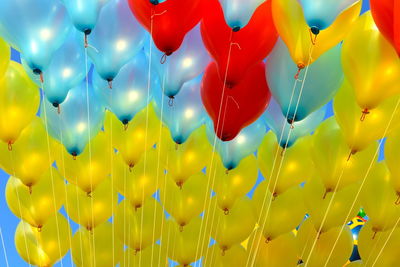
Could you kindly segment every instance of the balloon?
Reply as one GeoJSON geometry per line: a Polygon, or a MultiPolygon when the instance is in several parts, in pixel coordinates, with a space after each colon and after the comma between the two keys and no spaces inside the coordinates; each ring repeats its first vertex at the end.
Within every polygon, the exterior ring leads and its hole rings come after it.
{"type": "Polygon", "coordinates": [[[310,137],[305,137],[300,139],[292,146],[285,149],[280,147],[275,136],[272,132],[268,132],[258,150],[258,162],[260,170],[266,180],[269,181],[269,190],[275,197],[280,195],[290,188],[299,184],[305,181],[309,178],[309,173],[312,166],[309,149],[310,145],[310,137]]]}
{"type": "Polygon", "coordinates": [[[344,41],[342,53],[342,61],[344,73],[350,84],[354,89],[357,103],[363,112],[364,116],[370,111],[377,108],[384,100],[399,93],[400,91],[396,85],[400,80],[400,60],[391,44],[382,36],[374,23],[370,12],[365,12],[357,21],[349,34],[344,41]]]}
{"type": "Polygon", "coordinates": [[[253,0],[247,1],[233,0],[219,0],[223,10],[225,20],[228,26],[233,30],[240,29],[244,27],[248,24],[254,13],[257,8],[265,2],[265,0],[253,0]]]}
{"type": "Polygon", "coordinates": [[[123,255],[123,244],[114,234],[115,229],[112,227],[116,227],[107,221],[90,231],[82,227],[75,233],[72,239],[72,246],[71,250],[73,261],[77,267],[108,267],[117,265],[123,255]]]}
{"type": "Polygon", "coordinates": [[[203,80],[201,91],[201,95],[203,103],[209,115],[212,119],[214,123],[214,130],[217,136],[223,141],[229,141],[233,139],[239,134],[240,130],[254,122],[265,110],[269,102],[270,94],[264,73],[265,65],[261,62],[250,68],[240,82],[232,88],[226,88],[225,84],[219,79],[216,63],[211,63],[207,68],[203,80]]]}
{"type": "Polygon", "coordinates": [[[138,20],[146,29],[150,33],[155,44],[159,50],[165,53],[165,55],[169,56],[177,50],[181,45],[187,32],[189,32],[201,19],[206,8],[208,8],[208,1],[196,0],[189,1],[183,0],[165,1],[151,0],[128,0],[132,12],[138,20]]]}
{"type": "Polygon", "coordinates": [[[0,38],[0,78],[3,77],[3,76],[7,69],[10,61],[11,54],[11,50],[9,46],[4,40],[0,38]]]}
{"type": "Polygon", "coordinates": [[[267,1],[259,6],[255,11],[249,23],[241,30],[238,26],[232,30],[225,22],[222,8],[218,0],[209,0],[209,6],[212,11],[205,13],[201,26],[202,35],[205,46],[212,56],[216,63],[215,70],[221,82],[226,84],[229,87],[233,87],[238,84],[249,75],[247,73],[255,65],[266,57],[272,49],[277,37],[277,33],[272,20],[271,7],[271,1],[267,1]]]}
{"type": "Polygon", "coordinates": [[[0,139],[11,146],[18,138],[21,132],[33,119],[38,109],[39,105],[40,97],[38,88],[31,81],[21,65],[15,62],[11,61],[6,72],[0,82],[0,104],[1,108],[0,119],[0,139]]]}
{"type": "Polygon", "coordinates": [[[112,186],[111,180],[107,178],[94,190],[89,194],[83,191],[78,187],[71,183],[67,185],[67,195],[65,208],[69,217],[75,222],[89,230],[94,228],[108,220],[113,214],[113,212],[116,208],[118,201],[118,196],[112,186]]]}
{"type": "Polygon", "coordinates": [[[264,137],[266,129],[264,123],[260,118],[248,126],[242,129],[236,137],[230,141],[222,141],[218,139],[215,134],[214,129],[213,123],[211,119],[207,119],[206,123],[207,129],[207,136],[210,143],[220,156],[224,166],[228,170],[236,168],[243,158],[254,153],[257,149],[261,143],[264,137]]]}
{"type": "Polygon", "coordinates": [[[400,139],[399,135],[400,131],[397,130],[390,135],[388,137],[385,144],[384,154],[388,169],[390,170],[390,178],[393,189],[395,190],[398,196],[400,196],[400,166],[398,166],[398,151],[400,145],[399,143],[400,139]]]}
{"type": "Polygon", "coordinates": [[[203,262],[203,266],[208,267],[221,267],[242,266],[246,266],[246,250],[240,245],[234,245],[222,255],[220,248],[216,245],[212,245],[214,246],[209,247],[205,254],[205,257],[203,262]]]}
{"type": "Polygon", "coordinates": [[[133,58],[143,47],[145,39],[145,32],[130,12],[127,1],[123,0],[112,0],[101,10],[98,21],[96,26],[88,38],[90,44],[87,49],[87,52],[94,64],[97,72],[104,80],[111,82],[117,75],[121,68],[133,58]]]}
{"type": "Polygon", "coordinates": [[[44,100],[41,110],[41,116],[47,125],[49,134],[53,137],[61,142],[65,147],[69,154],[75,157],[81,154],[90,140],[95,137],[102,127],[104,116],[104,107],[93,93],[93,89],[90,84],[85,84],[83,81],[81,84],[71,89],[65,101],[60,105],[61,113],[59,114],[57,110],[48,102],[44,100]]]}
{"type": "Polygon", "coordinates": [[[21,220],[16,229],[14,239],[16,248],[18,253],[27,263],[41,267],[51,266],[61,259],[66,254],[70,248],[71,240],[71,230],[69,225],[67,219],[58,212],[56,215],[49,219],[45,225],[38,232],[38,229],[29,225],[27,222],[21,220]]]}
{"type": "Polygon", "coordinates": [[[384,101],[376,108],[371,113],[365,121],[360,121],[360,109],[357,104],[353,88],[345,81],[335,98],[333,104],[336,119],[346,139],[348,147],[355,151],[361,151],[376,140],[381,139],[400,126],[399,122],[393,119],[400,115],[400,110],[395,108],[400,97],[392,97],[384,101]]]}
{"type": "Polygon", "coordinates": [[[202,42],[200,31],[200,26],[195,26],[186,36],[180,48],[173,54],[169,56],[167,61],[163,63],[161,59],[164,53],[160,51],[152,44],[152,63],[155,67],[163,84],[163,92],[167,97],[174,98],[180,91],[185,82],[192,80],[201,74],[210,62],[210,57],[202,42]]]}
{"type": "Polygon", "coordinates": [[[153,105],[158,116],[170,130],[173,139],[177,144],[181,144],[185,142],[193,131],[200,127],[204,123],[206,116],[206,112],[201,101],[200,90],[202,75],[196,78],[187,82],[183,85],[179,94],[173,97],[173,102],[171,102],[170,98],[164,97],[162,90],[156,90],[153,105]]]}
{"type": "Polygon", "coordinates": [[[279,39],[267,62],[266,71],[267,80],[272,94],[279,104],[283,114],[288,121],[300,121],[304,119],[313,112],[320,108],[331,100],[342,83],[343,75],[340,58],[340,46],[338,45],[328,51],[312,64],[309,65],[308,70],[300,74],[299,78],[302,82],[293,78],[293,74],[296,73],[297,66],[293,63],[285,44],[279,39]]]}
{"type": "Polygon", "coordinates": [[[40,74],[45,71],[47,67],[50,63],[55,51],[62,45],[70,29],[70,21],[64,7],[60,1],[46,0],[31,1],[29,0],[21,1],[2,1],[0,5],[0,34],[7,39],[8,43],[10,43],[23,54],[27,64],[35,74],[40,74]]]}
{"type": "Polygon", "coordinates": [[[120,266],[123,267],[132,267],[151,266],[168,267],[168,263],[166,253],[164,248],[159,245],[154,245],[143,250],[138,252],[134,250],[129,248],[124,251],[123,259],[121,257],[120,266]]]}
{"type": "Polygon", "coordinates": [[[50,169],[42,176],[40,180],[31,190],[22,183],[18,178],[10,177],[7,183],[5,192],[7,204],[11,211],[18,217],[29,223],[30,225],[39,229],[45,225],[50,218],[54,216],[65,202],[65,183],[56,169],[50,169]]]}
{"type": "Polygon", "coordinates": [[[328,28],[320,32],[317,39],[310,34],[310,29],[305,20],[301,6],[298,0],[274,0],[272,3],[272,9],[273,19],[278,32],[288,48],[293,61],[300,70],[316,60],[323,54],[342,41],[347,34],[353,23],[359,16],[362,4],[360,1],[340,14],[332,25],[328,28]]]}
{"type": "Polygon", "coordinates": [[[299,0],[303,10],[305,18],[312,31],[318,34],[320,30],[323,30],[327,28],[334,22],[336,18],[346,10],[350,8],[358,2],[362,2],[358,0],[327,0],[329,1],[321,0],[299,0]]]}

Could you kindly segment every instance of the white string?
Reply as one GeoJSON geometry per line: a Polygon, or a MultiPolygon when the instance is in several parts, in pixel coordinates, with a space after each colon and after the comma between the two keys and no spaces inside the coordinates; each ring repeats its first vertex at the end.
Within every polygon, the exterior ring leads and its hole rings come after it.
{"type": "Polygon", "coordinates": [[[1,226],[0,229],[0,237],[3,249],[4,257],[5,255],[6,266],[9,267],[9,265],[7,253],[4,241],[1,226]]]}

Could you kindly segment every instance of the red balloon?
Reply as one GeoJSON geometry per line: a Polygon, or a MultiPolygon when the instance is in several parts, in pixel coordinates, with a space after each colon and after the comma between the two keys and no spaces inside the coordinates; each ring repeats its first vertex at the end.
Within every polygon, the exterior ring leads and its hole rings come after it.
{"type": "Polygon", "coordinates": [[[237,84],[231,88],[224,87],[223,83],[219,77],[217,65],[215,62],[209,64],[204,75],[201,88],[201,95],[203,104],[214,123],[214,130],[217,136],[223,141],[229,141],[236,137],[241,130],[253,122],[264,112],[268,105],[271,95],[267,83],[265,75],[265,64],[261,61],[251,67],[237,84]]]}
{"type": "Polygon", "coordinates": [[[370,3],[371,12],[373,16],[375,22],[380,31],[392,44],[395,48],[400,57],[400,1],[396,0],[371,0],[370,3]]]}
{"type": "Polygon", "coordinates": [[[218,64],[219,74],[222,81],[226,78],[226,83],[229,87],[234,85],[240,81],[250,67],[256,63],[264,59],[271,51],[277,39],[278,34],[273,23],[271,5],[271,0],[269,0],[259,6],[255,11],[251,19],[247,25],[238,31],[234,31],[226,24],[222,8],[218,0],[209,0],[210,11],[205,13],[201,26],[201,30],[203,41],[207,49],[218,64]],[[227,64],[229,59],[229,65],[227,64]]]}
{"type": "Polygon", "coordinates": [[[128,0],[132,12],[138,20],[151,34],[154,42],[158,49],[167,55],[171,54],[179,48],[187,32],[191,30],[201,19],[203,15],[203,10],[208,2],[208,0],[167,0],[159,4],[157,0],[128,0]]]}

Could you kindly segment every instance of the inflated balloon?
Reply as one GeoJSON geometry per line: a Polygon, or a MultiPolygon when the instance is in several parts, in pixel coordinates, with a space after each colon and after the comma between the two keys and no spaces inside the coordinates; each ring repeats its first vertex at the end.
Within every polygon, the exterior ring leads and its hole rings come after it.
{"type": "Polygon", "coordinates": [[[47,125],[49,134],[62,143],[68,152],[70,154],[75,157],[81,154],[84,150],[87,144],[92,138],[96,136],[101,129],[104,117],[104,107],[94,94],[92,86],[83,82],[81,84],[71,89],[65,101],[60,105],[61,113],[58,113],[57,109],[54,109],[53,105],[47,101],[43,101],[43,105],[41,107],[41,116],[47,125]]]}
{"type": "Polygon", "coordinates": [[[0,35],[6,38],[8,42],[22,53],[28,65],[34,73],[39,74],[45,71],[51,60],[55,52],[63,43],[71,27],[70,21],[66,10],[60,1],[46,0],[33,1],[27,0],[21,1],[2,1],[0,4],[0,35]]]}
{"type": "Polygon", "coordinates": [[[203,103],[209,115],[212,119],[214,123],[214,130],[217,136],[223,141],[229,141],[233,139],[239,134],[240,130],[254,122],[265,110],[268,104],[271,95],[267,84],[264,72],[265,66],[263,62],[259,62],[251,67],[242,78],[240,82],[236,84],[233,88],[226,88],[226,84],[220,79],[216,63],[211,63],[207,68],[203,80],[201,91],[201,95],[203,103]]]}
{"type": "Polygon", "coordinates": [[[152,48],[152,63],[156,69],[163,84],[163,92],[167,97],[174,98],[179,92],[184,83],[195,78],[201,74],[210,62],[210,57],[203,43],[200,32],[200,26],[195,26],[186,36],[180,48],[174,54],[169,56],[167,61],[163,63],[160,60],[164,54],[155,47],[152,48]]]}
{"type": "Polygon", "coordinates": [[[185,142],[193,131],[200,127],[204,123],[206,116],[206,112],[201,101],[200,88],[202,80],[202,76],[199,77],[187,82],[180,88],[181,90],[179,94],[173,97],[173,103],[171,99],[163,95],[163,90],[165,93],[165,88],[155,90],[154,102],[153,102],[155,110],[158,116],[165,124],[169,128],[172,137],[176,144],[180,144],[185,142]]]}
{"type": "Polygon", "coordinates": [[[145,249],[141,251],[136,251],[129,248],[125,250],[123,256],[120,261],[120,265],[118,266],[125,267],[130,267],[151,266],[168,267],[168,262],[166,253],[165,248],[159,245],[155,244],[154,245],[145,249]]]}
{"type": "Polygon", "coordinates": [[[255,11],[265,0],[252,0],[248,1],[234,0],[218,0],[221,4],[224,14],[225,21],[232,30],[239,30],[247,25],[252,17],[255,11]]]}
{"type": "Polygon", "coordinates": [[[10,150],[12,145],[17,140],[21,132],[33,119],[39,107],[40,96],[39,91],[35,84],[31,81],[21,65],[15,62],[10,62],[7,70],[2,80],[0,78],[0,104],[1,108],[0,119],[0,140],[10,145],[10,150]]]}
{"type": "Polygon", "coordinates": [[[331,100],[342,83],[343,75],[340,58],[341,50],[339,45],[329,50],[307,68],[307,71],[301,72],[299,78],[301,81],[293,79],[293,74],[296,73],[297,67],[292,60],[285,44],[279,39],[267,62],[266,71],[267,80],[272,94],[281,107],[282,113],[289,121],[300,121],[304,119],[313,112],[320,108],[331,100]]]}
{"type": "Polygon", "coordinates": [[[6,71],[9,64],[11,55],[11,51],[9,46],[4,40],[0,38],[0,78],[3,77],[3,76],[6,71]]]}
{"type": "Polygon", "coordinates": [[[7,183],[5,192],[7,204],[11,211],[18,217],[29,223],[30,225],[39,229],[44,226],[51,217],[54,216],[65,202],[65,184],[59,173],[56,169],[52,168],[52,170],[48,170],[41,178],[40,180],[31,190],[23,184],[18,178],[10,177],[7,183]]]}
{"type": "Polygon", "coordinates": [[[207,12],[204,16],[201,27],[204,44],[216,62],[216,66],[219,79],[229,87],[232,87],[240,82],[248,76],[247,72],[256,64],[267,56],[272,49],[278,36],[272,19],[271,8],[271,1],[267,1],[259,6],[255,11],[248,24],[242,29],[238,28],[232,29],[225,22],[222,8],[218,0],[210,0],[208,2],[212,12],[207,12]]]}
{"type": "Polygon", "coordinates": [[[116,227],[107,221],[90,231],[82,227],[75,233],[72,239],[72,246],[71,250],[73,261],[77,267],[103,267],[116,266],[123,257],[123,243],[114,234],[115,229],[112,227],[116,227]]]}
{"type": "Polygon", "coordinates": [[[398,163],[398,157],[400,145],[400,131],[397,130],[390,135],[388,137],[385,144],[384,157],[385,155],[385,161],[389,170],[390,170],[391,176],[390,174],[391,183],[398,196],[400,197],[400,167],[398,163]]]}
{"type": "Polygon", "coordinates": [[[187,32],[189,32],[201,19],[206,10],[208,1],[196,0],[189,1],[183,0],[166,1],[152,0],[128,0],[128,2],[132,11],[135,16],[151,35],[154,42],[158,49],[163,52],[168,56],[177,50],[181,45],[187,32]]]}
{"type": "Polygon", "coordinates": [[[143,47],[146,35],[144,29],[140,26],[138,22],[130,12],[127,1],[123,0],[112,0],[103,7],[96,26],[88,38],[90,44],[87,50],[88,54],[93,62],[97,72],[104,80],[111,82],[117,75],[121,68],[133,58],[143,47]]]}
{"type": "Polygon", "coordinates": [[[208,118],[206,122],[207,130],[207,136],[210,143],[213,146],[220,156],[224,166],[228,170],[236,168],[243,158],[254,153],[257,149],[261,143],[264,137],[266,129],[264,123],[261,118],[257,120],[248,126],[242,129],[236,137],[230,141],[222,141],[216,137],[212,120],[208,118]]]}
{"type": "Polygon", "coordinates": [[[365,12],[357,21],[349,34],[344,41],[342,55],[343,69],[346,77],[350,84],[354,88],[357,103],[362,110],[363,114],[362,119],[369,112],[374,112],[373,109],[377,108],[384,100],[399,93],[400,91],[397,85],[400,81],[400,60],[395,50],[379,31],[374,22],[370,12],[365,12]]]}
{"type": "MultiPolygon", "coordinates": [[[[320,56],[343,40],[351,27],[349,27],[359,16],[362,4],[362,1],[360,1],[340,14],[332,25],[328,28],[320,32],[317,39],[310,34],[310,29],[305,20],[304,15],[299,0],[274,0],[272,3],[272,12],[275,25],[279,34],[287,46],[293,61],[300,70],[319,58],[320,56]]],[[[336,3],[340,1],[335,1],[336,3]]]]}
{"type": "Polygon", "coordinates": [[[28,263],[40,267],[52,266],[66,254],[70,248],[71,240],[71,230],[67,219],[58,212],[56,215],[49,219],[45,225],[38,232],[38,229],[29,225],[28,223],[21,220],[16,229],[14,238],[15,246],[19,255],[28,263]]]}
{"type": "Polygon", "coordinates": [[[203,266],[209,267],[213,266],[214,267],[220,267],[241,266],[246,266],[246,250],[240,245],[234,245],[222,255],[220,248],[216,245],[212,245],[214,246],[209,247],[205,253],[205,257],[203,262],[203,266]]]}

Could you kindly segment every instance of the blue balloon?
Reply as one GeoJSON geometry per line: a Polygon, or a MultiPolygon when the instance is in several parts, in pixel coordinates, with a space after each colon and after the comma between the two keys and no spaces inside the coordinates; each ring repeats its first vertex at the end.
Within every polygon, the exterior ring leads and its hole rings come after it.
{"type": "Polygon", "coordinates": [[[89,41],[88,53],[94,64],[97,72],[104,80],[111,81],[116,77],[120,69],[134,57],[142,48],[146,37],[146,33],[144,29],[134,17],[130,10],[129,6],[126,0],[111,0],[101,10],[97,24],[92,32],[88,37],[89,41]]]}
{"type": "Polygon", "coordinates": [[[164,52],[159,51],[156,46],[152,42],[152,64],[156,69],[159,75],[160,79],[164,84],[164,92],[166,96],[171,97],[177,95],[182,86],[185,82],[195,78],[202,73],[209,63],[211,59],[202,41],[200,30],[200,25],[198,25],[188,33],[179,49],[171,55],[167,57],[165,62],[159,61],[164,57],[164,52]]]}
{"type": "Polygon", "coordinates": [[[262,116],[266,124],[271,131],[273,131],[276,136],[278,141],[280,140],[280,147],[290,147],[301,137],[308,135],[316,129],[320,123],[324,120],[326,111],[326,106],[323,107],[312,113],[303,120],[302,121],[294,122],[292,126],[288,123],[285,117],[282,113],[279,104],[272,97],[269,104],[267,109],[262,116]]]}
{"type": "Polygon", "coordinates": [[[247,25],[257,7],[261,5],[266,0],[244,0],[246,1],[240,0],[219,0],[223,9],[225,20],[229,27],[230,27],[235,31],[239,30],[247,25]]]}
{"type": "Polygon", "coordinates": [[[105,109],[100,100],[97,98],[91,85],[89,83],[89,89],[87,94],[86,82],[82,82],[81,84],[71,89],[65,101],[60,105],[61,109],[60,115],[48,101],[42,101],[41,112],[41,118],[47,123],[49,134],[54,138],[60,141],[71,155],[76,156],[82,153],[86,145],[101,129],[103,124],[105,109]],[[89,106],[87,102],[89,99],[89,106]]]}
{"type": "Polygon", "coordinates": [[[122,67],[119,73],[114,80],[112,89],[109,88],[107,81],[103,80],[95,71],[93,74],[93,82],[95,90],[95,94],[98,95],[107,108],[115,114],[122,123],[127,124],[131,121],[135,114],[147,106],[152,98],[152,91],[160,87],[159,81],[152,73],[151,77],[150,89],[148,82],[149,82],[148,69],[149,61],[143,51],[138,54],[128,63],[122,67]]]}
{"type": "Polygon", "coordinates": [[[201,126],[205,122],[206,112],[201,101],[200,90],[202,78],[202,74],[191,81],[185,83],[182,87],[181,91],[173,100],[173,101],[164,95],[161,88],[155,90],[153,105],[158,116],[169,129],[173,140],[178,144],[184,143],[193,131],[201,126]]]}
{"type": "Polygon", "coordinates": [[[283,41],[280,38],[272,51],[267,62],[266,74],[269,87],[273,96],[280,105],[283,115],[290,121],[299,121],[304,119],[310,114],[329,102],[336,93],[343,80],[343,75],[341,63],[340,48],[340,44],[325,53],[307,68],[302,70],[297,81],[295,80],[294,75],[298,69],[297,65],[293,62],[288,50],[283,41]]]}
{"type": "Polygon", "coordinates": [[[71,27],[70,21],[65,8],[59,0],[2,0],[0,3],[0,34],[11,44],[23,54],[29,68],[37,74],[43,72],[50,63],[54,53],[62,44],[67,36],[71,27]]]}
{"type": "Polygon", "coordinates": [[[215,141],[215,148],[221,157],[223,163],[225,167],[229,170],[233,169],[238,166],[241,160],[251,154],[256,152],[256,151],[262,142],[266,132],[265,122],[260,118],[248,126],[242,129],[241,131],[233,140],[224,142],[218,139],[215,135],[212,121],[209,117],[206,122],[207,130],[207,136],[212,146],[215,141]]]}

